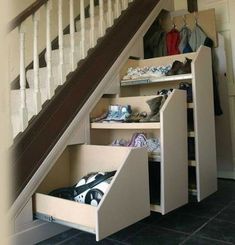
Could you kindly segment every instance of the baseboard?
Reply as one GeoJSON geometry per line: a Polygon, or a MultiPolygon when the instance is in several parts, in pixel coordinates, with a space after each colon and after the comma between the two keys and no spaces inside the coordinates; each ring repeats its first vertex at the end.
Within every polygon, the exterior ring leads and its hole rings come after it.
{"type": "Polygon", "coordinates": [[[44,240],[45,240],[56,235],[69,229],[70,228],[60,225],[36,220],[29,224],[29,228],[22,231],[18,233],[14,234],[9,238],[10,240],[9,244],[14,245],[32,245],[44,240]]]}
{"type": "Polygon", "coordinates": [[[234,179],[235,181],[235,171],[218,171],[218,178],[230,179],[234,179]]]}

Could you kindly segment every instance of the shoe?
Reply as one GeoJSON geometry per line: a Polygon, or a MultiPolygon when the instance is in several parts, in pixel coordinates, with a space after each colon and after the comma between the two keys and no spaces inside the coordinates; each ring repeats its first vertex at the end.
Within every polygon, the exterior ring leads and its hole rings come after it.
{"type": "Polygon", "coordinates": [[[147,113],[145,112],[135,112],[137,113],[132,113],[130,117],[126,119],[128,120],[124,121],[130,123],[133,122],[138,122],[143,119],[147,117],[147,113]]]}
{"type": "Polygon", "coordinates": [[[146,102],[149,106],[150,110],[150,114],[146,117],[140,120],[140,122],[147,122],[152,121],[151,119],[159,112],[161,105],[161,103],[163,96],[158,96],[154,98],[147,101],[146,102]]]}
{"type": "Polygon", "coordinates": [[[186,58],[186,62],[178,69],[177,73],[178,75],[182,74],[186,74],[191,73],[191,65],[192,59],[186,58]]]}
{"type": "Polygon", "coordinates": [[[185,90],[187,93],[187,102],[190,103],[193,101],[192,88],[192,84],[191,84],[187,82],[181,82],[179,85],[179,89],[181,90],[185,90]]]}
{"type": "Polygon", "coordinates": [[[123,106],[119,105],[111,105],[110,107],[109,105],[109,109],[108,116],[103,120],[106,121],[112,121],[123,122],[127,120],[130,116],[132,112],[131,107],[130,105],[123,106]]]}
{"type": "Polygon", "coordinates": [[[171,68],[166,74],[166,76],[170,76],[179,74],[178,73],[178,70],[184,65],[181,61],[175,60],[177,61],[174,61],[171,68]]]}
{"type": "Polygon", "coordinates": [[[165,95],[169,96],[173,90],[174,89],[161,89],[163,90],[159,90],[157,93],[157,95],[165,95]]]}
{"type": "Polygon", "coordinates": [[[110,105],[109,108],[107,117],[103,120],[106,121],[111,121],[118,117],[119,113],[119,109],[120,111],[119,107],[121,106],[117,105],[110,105]]]}
{"type": "Polygon", "coordinates": [[[136,133],[134,134],[133,134],[132,138],[129,144],[127,145],[130,147],[146,147],[147,143],[147,140],[144,134],[142,133],[136,133]]]}

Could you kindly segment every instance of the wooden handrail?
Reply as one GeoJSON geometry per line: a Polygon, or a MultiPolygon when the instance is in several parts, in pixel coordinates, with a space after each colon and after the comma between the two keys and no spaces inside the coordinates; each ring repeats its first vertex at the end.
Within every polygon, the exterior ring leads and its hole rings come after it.
{"type": "Polygon", "coordinates": [[[40,7],[46,3],[47,3],[48,0],[36,0],[36,1],[23,11],[17,16],[8,23],[8,32],[10,32],[20,25],[24,21],[30,16],[34,14],[40,7]]]}

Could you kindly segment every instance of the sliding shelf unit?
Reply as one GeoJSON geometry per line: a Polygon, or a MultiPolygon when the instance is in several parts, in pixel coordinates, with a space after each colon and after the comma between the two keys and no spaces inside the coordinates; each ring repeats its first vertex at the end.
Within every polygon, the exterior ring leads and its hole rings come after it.
{"type": "MultiPolygon", "coordinates": [[[[101,122],[91,123],[91,144],[100,145],[109,145],[116,139],[121,139],[130,140],[133,134],[138,132],[143,133],[149,138],[159,138],[161,143],[161,151],[160,162],[154,160],[152,164],[159,165],[160,171],[160,184],[156,183],[154,184],[159,190],[160,195],[157,204],[156,202],[151,204],[151,210],[165,214],[187,203],[188,201],[188,179],[187,146],[187,136],[186,95],[185,91],[179,90],[174,90],[172,94],[168,97],[160,111],[160,122],[132,123],[111,123],[101,122]]],[[[149,114],[150,110],[146,101],[154,98],[157,96],[139,96],[135,97],[105,98],[102,98],[91,113],[91,117],[95,117],[100,115],[104,112],[108,110],[109,105],[119,104],[120,105],[131,105],[132,110],[137,112],[145,111],[149,114]]],[[[143,185],[141,179],[139,181],[139,185],[143,185]]]]}
{"type": "MultiPolygon", "coordinates": [[[[213,99],[212,65],[211,60],[211,49],[202,45],[197,52],[143,60],[128,60],[120,72],[120,78],[125,76],[129,67],[161,66],[164,65],[171,64],[176,60],[184,62],[186,57],[192,59],[191,68],[191,73],[187,74],[161,77],[157,78],[149,77],[146,83],[146,78],[135,80],[121,80],[120,85],[120,96],[124,97],[150,95],[156,94],[158,90],[170,88],[178,88],[180,82],[187,82],[192,84],[193,100],[192,102],[187,104],[188,114],[189,114],[190,109],[193,115],[192,127],[188,125],[187,135],[193,140],[195,145],[195,158],[188,161],[189,168],[194,168],[195,177],[196,175],[193,191],[189,182],[190,193],[194,193],[197,197],[198,202],[202,200],[217,190],[217,168],[216,159],[215,136],[214,108],[213,99]]],[[[172,154],[170,149],[168,154],[172,154]]]]}
{"type": "Polygon", "coordinates": [[[88,145],[74,145],[67,147],[36,191],[33,197],[33,207],[35,216],[39,219],[63,225],[85,231],[96,235],[96,240],[98,241],[150,215],[148,175],[147,153],[144,149],[102,146],[88,145]],[[98,206],[94,206],[51,196],[47,194],[54,189],[75,185],[83,177],[92,172],[109,171],[113,171],[117,171],[98,206]]]}

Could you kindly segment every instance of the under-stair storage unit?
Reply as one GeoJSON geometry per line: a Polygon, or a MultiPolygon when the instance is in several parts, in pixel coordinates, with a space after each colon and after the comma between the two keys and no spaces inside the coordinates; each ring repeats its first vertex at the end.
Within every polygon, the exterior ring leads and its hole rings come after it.
{"type": "MultiPolygon", "coordinates": [[[[192,94],[193,100],[187,104],[188,112],[188,128],[187,133],[190,141],[194,143],[193,149],[194,155],[192,159],[189,153],[188,164],[190,167],[189,173],[193,173],[195,180],[193,184],[189,184],[189,191],[197,196],[199,202],[217,190],[217,170],[216,159],[215,136],[214,108],[213,91],[213,85],[211,55],[211,49],[204,46],[202,46],[194,53],[182,54],[142,60],[128,60],[127,62],[121,71],[120,78],[123,78],[127,73],[129,67],[135,68],[138,67],[165,66],[172,63],[177,60],[183,62],[184,62],[186,58],[192,59],[191,66],[191,73],[187,74],[157,77],[142,77],[129,80],[121,80],[121,96],[135,96],[152,95],[161,89],[178,88],[181,82],[186,82],[192,84],[192,94]]],[[[174,129],[174,123],[177,113],[171,125],[174,129]]],[[[167,154],[171,154],[171,149],[167,149],[167,154]]],[[[180,142],[177,146],[180,152],[180,142]]],[[[165,151],[164,146],[162,151],[165,151]]],[[[190,177],[188,182],[191,182],[190,177]]]]}
{"type": "MultiPolygon", "coordinates": [[[[156,194],[160,191],[159,202],[151,203],[151,210],[165,214],[187,203],[188,201],[188,181],[187,148],[187,142],[186,95],[185,91],[178,90],[174,90],[172,94],[168,97],[160,111],[160,122],[145,122],[129,123],[125,122],[121,123],[116,122],[114,123],[101,122],[91,123],[91,143],[98,145],[110,145],[114,140],[122,138],[128,141],[135,132],[144,133],[146,136],[160,139],[161,145],[161,152],[160,159],[152,159],[151,165],[152,164],[160,165],[160,187],[159,184],[159,179],[155,179],[156,194]]],[[[136,97],[108,98],[102,98],[96,106],[91,114],[91,117],[97,117],[107,111],[110,105],[130,105],[133,111],[143,112],[144,111],[149,112],[147,101],[157,96],[138,96],[136,97]]],[[[150,173],[150,177],[156,178],[157,175],[150,173]]],[[[141,186],[143,182],[139,181],[138,185],[141,186]]],[[[151,186],[154,186],[153,181],[151,179],[151,186]]],[[[137,169],[133,171],[137,174],[137,169]]],[[[148,171],[151,171],[151,166],[148,171]]]]}
{"type": "Polygon", "coordinates": [[[34,212],[37,218],[47,221],[61,224],[96,234],[96,240],[98,241],[150,215],[148,176],[148,167],[147,152],[145,149],[85,145],[74,145],[67,148],[42,183],[33,198],[34,206],[34,212]],[[51,191],[55,189],[74,185],[84,176],[91,172],[108,171],[112,171],[117,170],[107,191],[104,195],[97,207],[47,195],[51,191]]]}

